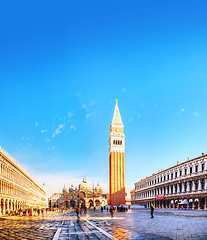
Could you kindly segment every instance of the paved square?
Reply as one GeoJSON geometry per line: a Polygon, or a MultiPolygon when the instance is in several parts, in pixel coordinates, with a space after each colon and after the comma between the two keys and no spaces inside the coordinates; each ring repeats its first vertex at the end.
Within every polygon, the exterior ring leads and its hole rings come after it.
{"type": "Polygon", "coordinates": [[[87,214],[82,213],[80,222],[77,221],[75,212],[72,212],[64,214],[55,214],[44,217],[16,217],[3,219],[0,219],[0,239],[53,239],[57,240],[74,239],[136,239],[152,239],[156,240],[173,239],[188,239],[192,240],[203,239],[201,240],[207,239],[207,211],[191,210],[172,210],[156,209],[154,213],[154,218],[151,219],[149,210],[130,210],[126,212],[114,212],[114,218],[110,218],[110,212],[97,210],[95,212],[91,210],[87,212],[87,214]]]}

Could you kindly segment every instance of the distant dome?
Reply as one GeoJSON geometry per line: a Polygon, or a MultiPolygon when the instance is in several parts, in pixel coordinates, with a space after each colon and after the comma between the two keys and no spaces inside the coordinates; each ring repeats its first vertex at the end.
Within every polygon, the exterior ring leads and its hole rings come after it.
{"type": "Polygon", "coordinates": [[[79,189],[82,190],[90,191],[90,187],[88,183],[87,182],[86,178],[83,178],[83,180],[81,184],[79,184],[79,189]]]}
{"type": "Polygon", "coordinates": [[[102,189],[100,185],[99,186],[99,182],[95,188],[95,191],[98,192],[102,192],[102,189]]]}

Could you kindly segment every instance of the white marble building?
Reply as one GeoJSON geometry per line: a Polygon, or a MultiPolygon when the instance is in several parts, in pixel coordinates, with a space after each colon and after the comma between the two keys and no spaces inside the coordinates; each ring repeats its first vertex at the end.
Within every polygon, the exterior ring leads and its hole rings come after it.
{"type": "Polygon", "coordinates": [[[164,170],[162,169],[157,173],[153,173],[153,175],[147,177],[135,183],[135,192],[132,192],[134,200],[133,202],[134,204],[143,205],[149,207],[151,203],[156,207],[169,208],[174,208],[181,207],[199,209],[207,209],[207,154],[202,153],[202,155],[193,159],[189,159],[183,163],[177,162],[177,165],[176,165],[164,170]]]}
{"type": "Polygon", "coordinates": [[[4,215],[6,213],[10,213],[15,211],[28,209],[39,208],[47,208],[48,204],[47,195],[47,190],[45,186],[39,186],[35,180],[26,172],[18,162],[14,159],[4,150],[0,146],[0,215],[4,215]]]}

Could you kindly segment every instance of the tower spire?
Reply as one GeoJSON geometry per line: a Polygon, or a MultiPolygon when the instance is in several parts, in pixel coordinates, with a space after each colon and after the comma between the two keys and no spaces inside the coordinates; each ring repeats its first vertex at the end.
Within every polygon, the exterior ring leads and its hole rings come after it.
{"type": "Polygon", "coordinates": [[[121,117],[118,106],[118,99],[116,99],[116,103],[113,117],[112,124],[121,125],[123,125],[121,117]]]}

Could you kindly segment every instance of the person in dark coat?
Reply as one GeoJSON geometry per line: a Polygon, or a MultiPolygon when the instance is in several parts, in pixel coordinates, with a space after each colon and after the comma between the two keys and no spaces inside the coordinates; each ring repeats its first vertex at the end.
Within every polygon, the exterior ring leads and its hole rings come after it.
{"type": "Polygon", "coordinates": [[[153,216],[154,208],[153,204],[152,203],[150,209],[151,207],[151,218],[155,217],[153,216]]]}
{"type": "Polygon", "coordinates": [[[110,211],[111,216],[113,219],[113,214],[114,210],[113,206],[111,206],[109,211],[110,211]]]}

